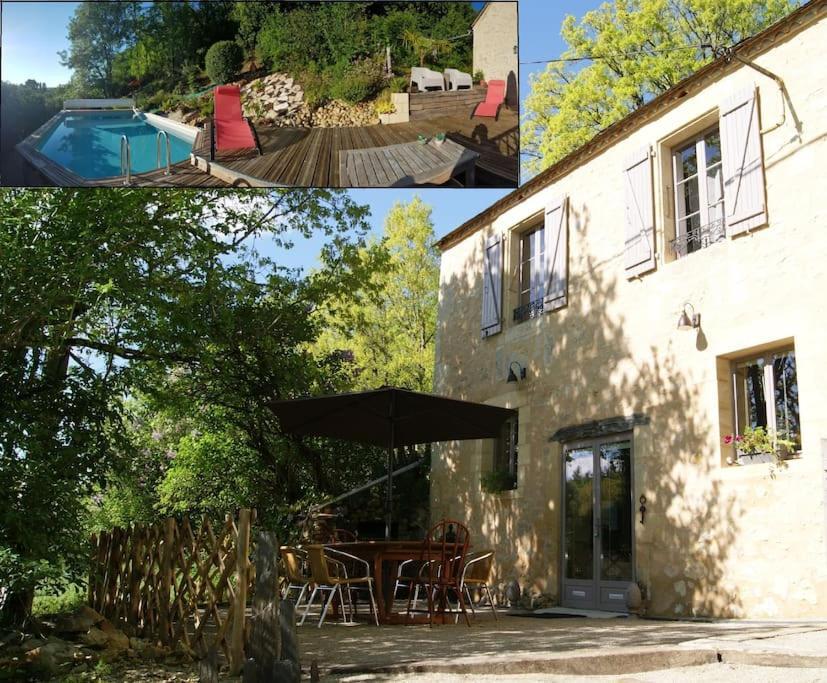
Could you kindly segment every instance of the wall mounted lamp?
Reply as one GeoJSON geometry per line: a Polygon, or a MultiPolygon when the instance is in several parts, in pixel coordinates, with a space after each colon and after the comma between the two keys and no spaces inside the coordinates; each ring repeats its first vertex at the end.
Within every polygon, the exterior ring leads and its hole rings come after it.
{"type": "Polygon", "coordinates": [[[509,371],[507,379],[507,383],[516,383],[522,380],[526,379],[526,368],[520,365],[517,361],[512,361],[509,366],[509,371]],[[514,367],[516,366],[517,372],[515,373],[514,367]]]}
{"type": "Polygon", "coordinates": [[[693,305],[688,302],[686,302],[680,315],[677,325],[677,330],[690,330],[700,328],[701,320],[700,314],[695,312],[693,305]]]}

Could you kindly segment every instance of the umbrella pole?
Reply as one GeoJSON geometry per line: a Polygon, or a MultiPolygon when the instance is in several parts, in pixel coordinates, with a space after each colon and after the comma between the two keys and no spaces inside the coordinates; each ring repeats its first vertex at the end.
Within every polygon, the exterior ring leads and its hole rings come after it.
{"type": "Polygon", "coordinates": [[[387,483],[386,490],[385,513],[385,540],[390,540],[391,534],[392,512],[392,497],[393,483],[392,479],[393,473],[393,447],[389,447],[387,458],[387,483]]]}

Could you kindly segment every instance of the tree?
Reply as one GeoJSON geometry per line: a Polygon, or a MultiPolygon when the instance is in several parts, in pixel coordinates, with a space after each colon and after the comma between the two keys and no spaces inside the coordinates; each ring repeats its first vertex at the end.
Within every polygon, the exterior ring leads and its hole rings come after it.
{"type": "Polygon", "coordinates": [[[69,50],[59,52],[62,64],[74,70],[80,81],[92,91],[99,89],[108,97],[116,94],[112,74],[116,55],[134,41],[136,24],[141,11],[141,2],[83,2],[77,7],[68,27],[69,50]]]}
{"type": "Polygon", "coordinates": [[[581,20],[567,15],[560,32],[568,46],[561,58],[594,57],[583,66],[581,62],[549,63],[544,71],[531,79],[531,89],[523,104],[524,116],[521,138],[529,172],[538,172],[589,141],[594,135],[669,88],[713,58],[716,49],[733,45],[781,18],[797,5],[791,0],[612,0],[585,14],[581,20]]]}
{"type": "Polygon", "coordinates": [[[373,273],[362,289],[340,299],[327,310],[321,312],[325,320],[317,349],[327,356],[336,350],[347,352],[353,359],[351,368],[352,384],[355,389],[370,389],[385,385],[394,385],[421,391],[433,391],[434,344],[438,297],[439,257],[434,245],[434,235],[430,208],[416,196],[409,204],[397,203],[386,217],[381,241],[362,250],[362,259],[376,262],[369,270],[373,273]]]}
{"type": "Polygon", "coordinates": [[[135,190],[60,190],[37,192],[6,190],[0,194],[0,481],[0,581],[13,589],[0,617],[19,623],[30,608],[33,588],[56,567],[82,572],[85,562],[83,527],[87,494],[105,489],[109,473],[125,471],[124,461],[132,457],[126,397],[144,394],[166,397],[167,387],[174,387],[178,409],[197,395],[207,407],[222,408],[237,417],[253,407],[247,426],[277,432],[272,423],[261,424],[265,400],[308,390],[327,373],[324,358],[315,364],[302,346],[313,338],[306,308],[355,277],[346,264],[365,233],[364,210],[342,193],[322,190],[223,193],[203,191],[135,190]],[[276,244],[284,245],[283,233],[292,230],[305,235],[319,229],[329,236],[329,265],[312,284],[296,281],[245,245],[268,230],[276,244]]]}
{"type": "Polygon", "coordinates": [[[404,40],[413,50],[416,54],[419,61],[419,66],[424,68],[427,55],[432,55],[434,59],[440,54],[450,51],[451,47],[451,43],[447,40],[434,38],[412,31],[407,31],[404,35],[404,40]]]}

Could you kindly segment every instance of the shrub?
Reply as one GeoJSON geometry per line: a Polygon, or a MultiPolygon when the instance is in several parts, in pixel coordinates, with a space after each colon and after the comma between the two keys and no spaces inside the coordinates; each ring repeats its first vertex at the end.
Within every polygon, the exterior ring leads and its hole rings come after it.
{"type": "Polygon", "coordinates": [[[325,72],[319,69],[315,64],[311,63],[308,68],[301,72],[298,79],[302,86],[304,91],[304,98],[306,105],[312,109],[322,106],[326,101],[330,99],[330,84],[331,80],[329,72],[325,72]]]}
{"type": "Polygon", "coordinates": [[[392,93],[400,93],[407,92],[409,85],[410,81],[409,77],[405,76],[394,76],[390,81],[390,89],[392,93]]]}
{"type": "Polygon", "coordinates": [[[52,615],[72,611],[86,603],[86,595],[84,590],[80,587],[73,584],[69,584],[62,590],[42,591],[38,591],[34,598],[32,611],[35,616],[39,616],[52,615]]]}
{"type": "Polygon", "coordinates": [[[187,63],[182,68],[182,75],[190,91],[194,91],[198,89],[200,85],[201,70],[197,64],[191,63],[187,63]]]}
{"type": "Polygon", "coordinates": [[[240,71],[243,60],[243,54],[239,45],[233,41],[219,41],[211,46],[207,52],[205,61],[207,73],[214,84],[222,84],[232,81],[240,71]]]}
{"type": "Polygon", "coordinates": [[[514,488],[515,481],[513,475],[506,470],[501,470],[497,469],[484,473],[481,478],[481,487],[484,492],[493,493],[509,490],[514,488]]]}
{"type": "Polygon", "coordinates": [[[385,76],[381,60],[375,59],[363,59],[343,67],[337,65],[336,72],[340,72],[341,76],[334,79],[330,89],[330,94],[333,99],[339,99],[353,104],[365,101],[377,94],[383,86],[385,81],[385,76]]]}
{"type": "Polygon", "coordinates": [[[391,99],[391,92],[390,88],[385,88],[377,98],[374,104],[374,109],[377,114],[389,114],[395,112],[395,107],[391,99]]]}

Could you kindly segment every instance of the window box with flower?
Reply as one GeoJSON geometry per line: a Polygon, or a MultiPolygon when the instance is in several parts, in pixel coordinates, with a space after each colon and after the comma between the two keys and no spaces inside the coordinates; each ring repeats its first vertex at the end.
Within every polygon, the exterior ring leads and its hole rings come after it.
{"type": "Polygon", "coordinates": [[[787,459],[797,452],[797,442],[785,437],[788,436],[760,426],[754,428],[750,427],[745,428],[743,434],[730,434],[725,436],[723,441],[725,446],[733,446],[735,451],[735,458],[728,459],[731,464],[743,464],[769,462],[777,465],[782,461],[787,459]]]}

